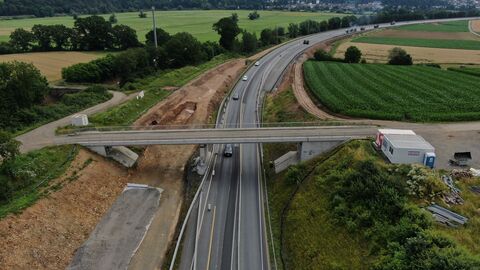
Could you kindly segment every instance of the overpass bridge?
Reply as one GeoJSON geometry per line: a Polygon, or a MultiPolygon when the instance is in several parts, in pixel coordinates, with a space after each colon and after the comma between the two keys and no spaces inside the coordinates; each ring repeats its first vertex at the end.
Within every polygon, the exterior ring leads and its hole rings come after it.
{"type": "Polygon", "coordinates": [[[351,139],[359,139],[374,136],[377,128],[373,126],[306,126],[302,127],[273,127],[251,128],[231,128],[175,129],[112,131],[90,131],[78,132],[65,136],[57,137],[56,144],[77,144],[85,146],[101,155],[112,158],[129,167],[134,165],[139,156],[124,146],[169,145],[200,144],[200,162],[199,172],[201,172],[204,162],[213,151],[211,146],[215,144],[239,144],[262,143],[298,143],[298,150],[290,152],[278,159],[275,163],[275,168],[278,173],[293,164],[310,159],[331,149],[351,139]]]}
{"type": "Polygon", "coordinates": [[[361,138],[375,135],[376,128],[372,126],[315,126],[311,127],[277,127],[255,128],[195,129],[151,130],[109,131],[96,131],[78,132],[68,136],[58,137],[57,144],[77,144],[89,147],[102,146],[125,146],[148,145],[171,145],[194,144],[223,144],[230,143],[234,144],[255,143],[279,143],[277,142],[289,143],[334,141],[361,138]]]}

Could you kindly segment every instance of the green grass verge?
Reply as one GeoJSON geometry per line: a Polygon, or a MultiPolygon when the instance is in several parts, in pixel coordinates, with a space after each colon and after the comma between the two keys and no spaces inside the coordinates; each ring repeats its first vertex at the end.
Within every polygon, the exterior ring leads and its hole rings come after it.
{"type": "Polygon", "coordinates": [[[417,24],[401,26],[394,29],[413,31],[437,32],[469,32],[468,24],[468,20],[463,20],[459,21],[456,21],[436,23],[417,24]]]}
{"type": "Polygon", "coordinates": [[[377,64],[350,64],[327,62],[307,61],[304,66],[306,83],[310,90],[317,99],[332,112],[355,117],[391,120],[422,121],[428,122],[441,121],[457,121],[476,120],[480,119],[480,79],[456,72],[421,66],[396,66],[377,64]]]}
{"type": "MultiPolygon", "coordinates": [[[[97,88],[91,88],[77,93],[63,95],[61,99],[53,104],[45,105],[36,105],[31,108],[19,112],[19,115],[28,115],[28,119],[24,122],[13,124],[9,131],[12,132],[14,136],[20,135],[46,124],[83,110],[106,101],[112,97],[112,94],[106,91],[94,91],[90,89],[99,89],[97,88]]],[[[18,116],[16,117],[20,118],[22,117],[18,116]]]]}
{"type": "Polygon", "coordinates": [[[233,57],[232,55],[221,55],[214,58],[210,61],[197,66],[190,66],[170,71],[162,72],[158,74],[147,77],[128,84],[124,88],[137,91],[145,90],[145,95],[143,99],[133,99],[106,111],[92,115],[89,119],[92,125],[97,126],[119,126],[130,125],[141,116],[149,109],[169,95],[171,91],[162,90],[163,87],[170,86],[180,87],[206,71],[219,65],[227,61],[233,57]]]}
{"type": "Polygon", "coordinates": [[[298,104],[296,100],[295,96],[291,87],[288,88],[288,89],[272,96],[272,95],[267,96],[265,101],[264,112],[264,117],[263,122],[266,123],[291,122],[308,122],[317,121],[318,119],[303,110],[298,104]]]}
{"type": "MultiPolygon", "coordinates": [[[[157,26],[172,34],[179,32],[188,32],[197,38],[201,41],[217,41],[219,38],[218,34],[212,29],[212,25],[221,18],[229,16],[234,12],[238,14],[239,18],[239,26],[251,32],[256,32],[259,37],[260,31],[265,28],[272,28],[276,26],[282,26],[286,27],[290,23],[297,23],[309,19],[320,21],[328,19],[335,16],[344,16],[344,14],[312,12],[296,12],[274,11],[257,11],[260,15],[260,19],[254,20],[248,20],[248,14],[252,11],[242,10],[187,10],[183,11],[156,11],[157,22],[157,26]]],[[[0,20],[0,32],[5,33],[0,39],[5,39],[8,35],[7,33],[12,31],[16,28],[24,28],[29,29],[36,24],[43,24],[47,25],[60,24],[72,27],[74,22],[73,16],[62,16],[58,17],[35,18],[8,20],[0,20]]],[[[146,33],[151,30],[151,13],[148,13],[148,18],[143,19],[138,17],[138,12],[129,12],[125,13],[116,13],[118,24],[124,24],[129,26],[136,30],[140,41],[144,42],[146,33]]],[[[103,17],[108,20],[109,14],[104,14],[103,17]]]]}
{"type": "Polygon", "coordinates": [[[462,73],[474,76],[480,77],[480,68],[462,67],[449,67],[448,70],[462,73]]]}
{"type": "Polygon", "coordinates": [[[17,156],[13,162],[12,169],[14,177],[3,172],[0,172],[0,182],[2,186],[8,186],[9,190],[9,200],[0,203],[0,219],[11,213],[18,213],[31,205],[38,199],[42,197],[44,188],[48,186],[50,181],[62,175],[70,165],[78,152],[77,146],[58,146],[56,147],[48,147],[17,156]]]}
{"type": "Polygon", "coordinates": [[[480,50],[480,41],[470,40],[458,40],[436,39],[429,39],[409,38],[389,37],[385,37],[366,36],[353,39],[352,42],[360,43],[379,44],[391,45],[404,46],[423,47],[434,48],[457,49],[468,50],[480,50]]]}

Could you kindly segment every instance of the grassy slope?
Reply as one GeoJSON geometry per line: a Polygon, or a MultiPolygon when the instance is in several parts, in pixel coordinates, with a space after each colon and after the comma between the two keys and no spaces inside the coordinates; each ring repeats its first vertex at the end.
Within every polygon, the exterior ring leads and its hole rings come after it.
{"type": "Polygon", "coordinates": [[[333,112],[358,117],[365,117],[379,119],[420,121],[441,121],[474,120],[480,119],[480,80],[475,77],[454,72],[428,67],[415,66],[411,67],[401,66],[393,66],[377,64],[350,64],[307,61],[304,66],[306,83],[316,97],[333,112]]]}
{"type": "MultiPolygon", "coordinates": [[[[322,212],[311,228],[314,229],[323,228],[321,233],[310,239],[317,242],[313,245],[328,245],[329,241],[336,241],[336,239],[343,239],[338,244],[327,249],[323,249],[314,264],[309,266],[312,269],[333,265],[335,261],[345,261],[344,266],[349,263],[353,267],[358,266],[361,259],[362,247],[358,245],[358,241],[350,238],[346,235],[344,230],[340,230],[328,223],[328,216],[326,212],[322,212]],[[347,256],[350,259],[341,258],[347,251],[352,253],[347,256]]],[[[273,239],[275,247],[275,251],[269,250],[273,259],[273,251],[281,270],[282,263],[280,259],[280,235],[281,213],[291,195],[295,189],[295,185],[291,185],[284,181],[285,173],[274,175],[272,168],[267,168],[267,186],[269,201],[273,239]]],[[[288,89],[277,94],[268,96],[266,98],[263,122],[286,122],[313,121],[316,119],[301,109],[298,104],[291,89],[288,89]]],[[[289,269],[303,269],[300,267],[291,267],[298,266],[294,263],[304,260],[302,258],[311,246],[309,241],[309,245],[302,245],[299,250],[297,246],[305,239],[294,240],[296,236],[301,237],[308,236],[303,233],[314,233],[313,231],[303,230],[303,224],[299,231],[293,238],[289,237],[288,241],[287,253],[289,269]]],[[[296,150],[296,144],[264,144],[265,164],[275,159],[289,151],[296,150]]],[[[285,231],[297,231],[298,227],[294,229],[289,228],[285,231]]],[[[356,267],[356,269],[361,269],[361,267],[356,267]]]]}
{"type": "MultiPolygon", "coordinates": [[[[31,205],[49,190],[44,189],[48,186],[50,180],[54,179],[62,175],[70,165],[71,162],[77,154],[78,150],[75,146],[58,146],[56,147],[49,147],[19,155],[14,162],[15,170],[25,180],[26,185],[16,189],[9,202],[0,204],[0,219],[10,213],[17,213],[31,205]]],[[[0,182],[4,183],[4,181],[10,179],[10,176],[0,173],[0,178],[4,178],[0,182]]],[[[19,180],[13,179],[9,181],[17,182],[17,186],[19,180]]]]}
{"type": "Polygon", "coordinates": [[[474,193],[470,190],[470,186],[480,186],[480,178],[475,179],[470,179],[457,182],[458,187],[462,190],[461,196],[466,202],[462,205],[453,206],[452,210],[470,218],[468,223],[466,226],[458,228],[451,228],[439,225],[435,226],[436,230],[452,238],[459,244],[474,254],[480,254],[480,218],[479,214],[480,204],[480,195],[474,193]]]}
{"type": "Polygon", "coordinates": [[[227,61],[231,57],[226,55],[220,55],[210,61],[194,67],[190,66],[162,73],[139,80],[125,87],[136,89],[145,91],[145,97],[139,100],[135,99],[131,100],[104,112],[98,113],[90,117],[90,122],[95,125],[100,126],[119,126],[131,124],[150,108],[159,102],[172,92],[164,90],[161,87],[170,86],[175,86],[179,87],[210,69],[227,61]]]}
{"type": "MultiPolygon", "coordinates": [[[[292,12],[272,11],[259,11],[260,19],[252,21],[248,19],[247,15],[251,11],[241,10],[234,11],[228,10],[190,10],[188,11],[157,11],[156,15],[157,19],[157,27],[160,27],[170,33],[185,32],[189,32],[201,41],[213,40],[218,40],[218,35],[212,29],[212,24],[223,17],[230,16],[232,12],[236,12],[239,16],[239,26],[249,31],[255,31],[258,37],[261,30],[265,28],[277,26],[286,26],[292,22],[297,23],[309,19],[320,21],[335,16],[342,16],[341,14],[329,13],[292,12]]],[[[30,19],[8,20],[0,21],[0,32],[4,36],[0,36],[0,40],[7,40],[8,32],[18,28],[30,28],[35,24],[62,24],[72,27],[75,20],[70,16],[63,17],[36,18],[30,19]]],[[[139,18],[137,12],[132,12],[128,13],[117,13],[118,24],[125,24],[130,26],[136,30],[140,41],[144,41],[145,35],[151,28],[151,14],[148,12],[148,18],[144,19],[139,18]]],[[[111,15],[101,15],[107,19],[111,15]]]]}
{"type": "Polygon", "coordinates": [[[456,49],[471,50],[480,50],[480,42],[473,40],[453,40],[431,39],[408,38],[386,37],[365,36],[353,39],[352,42],[362,43],[379,44],[406,46],[420,47],[437,48],[456,49]]]}
{"type": "Polygon", "coordinates": [[[468,20],[463,20],[461,21],[444,22],[440,23],[432,24],[433,23],[427,24],[420,24],[401,26],[395,29],[412,31],[416,31],[439,32],[469,32],[468,24],[468,20]]]}

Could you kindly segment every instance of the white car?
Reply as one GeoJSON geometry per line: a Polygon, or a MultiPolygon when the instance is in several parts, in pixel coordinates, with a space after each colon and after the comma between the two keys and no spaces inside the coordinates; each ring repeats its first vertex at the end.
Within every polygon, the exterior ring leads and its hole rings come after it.
{"type": "Polygon", "coordinates": [[[261,63],[257,61],[255,64],[255,66],[259,66],[260,64],[261,63]]]}
{"type": "Polygon", "coordinates": [[[249,80],[248,79],[248,76],[244,75],[246,76],[243,76],[242,80],[245,81],[249,80]]]}

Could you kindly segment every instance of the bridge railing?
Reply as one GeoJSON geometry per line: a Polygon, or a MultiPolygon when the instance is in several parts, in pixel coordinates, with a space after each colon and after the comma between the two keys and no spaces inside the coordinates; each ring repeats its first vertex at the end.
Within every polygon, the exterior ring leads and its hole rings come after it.
{"type": "MultiPolygon", "coordinates": [[[[194,129],[212,129],[216,128],[216,124],[189,124],[187,125],[160,125],[138,126],[99,126],[71,127],[64,128],[56,132],[60,135],[66,135],[81,132],[93,132],[122,131],[137,131],[160,130],[171,130],[194,129]]],[[[363,123],[355,122],[356,123],[329,121],[317,121],[315,122],[288,122],[266,123],[262,123],[261,126],[266,128],[271,127],[297,127],[320,126],[341,126],[364,125],[363,123]]],[[[253,123],[244,123],[241,128],[257,128],[259,124],[253,123]]],[[[239,128],[238,124],[224,124],[222,128],[239,128]]]]}

